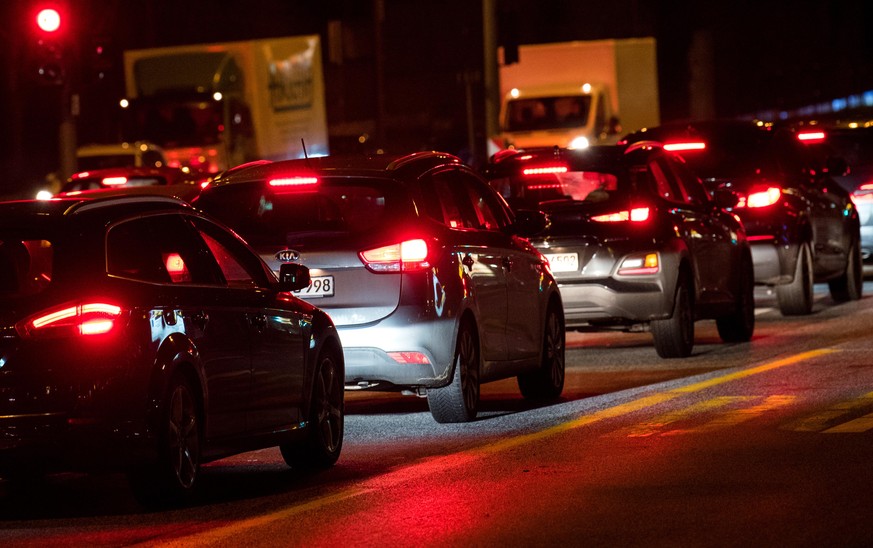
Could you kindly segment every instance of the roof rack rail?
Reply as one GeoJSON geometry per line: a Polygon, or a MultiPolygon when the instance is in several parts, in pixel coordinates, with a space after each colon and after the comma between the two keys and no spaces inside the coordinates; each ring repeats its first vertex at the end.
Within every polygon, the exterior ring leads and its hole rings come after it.
{"type": "Polygon", "coordinates": [[[189,203],[179,198],[171,196],[145,195],[137,195],[135,196],[115,196],[103,198],[88,199],[84,199],[73,204],[64,212],[64,215],[69,215],[85,211],[122,204],[135,203],[162,203],[191,208],[189,203]]]}

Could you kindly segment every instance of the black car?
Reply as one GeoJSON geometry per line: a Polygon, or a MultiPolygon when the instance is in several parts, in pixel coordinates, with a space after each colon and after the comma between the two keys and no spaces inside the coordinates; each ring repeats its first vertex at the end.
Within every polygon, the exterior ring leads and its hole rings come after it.
{"type": "Polygon", "coordinates": [[[526,210],[541,210],[547,214],[548,226],[530,240],[548,258],[561,292],[567,328],[579,330],[623,329],[629,331],[651,330],[658,355],[667,358],[689,356],[693,349],[695,319],[715,319],[720,337],[727,342],[750,341],[754,328],[754,288],[751,252],[741,223],[723,208],[737,203],[731,192],[719,192],[714,200],[681,159],[656,144],[638,143],[628,146],[596,146],[583,149],[538,148],[505,151],[493,157],[486,170],[487,178],[520,215],[526,210]]]}
{"type": "Polygon", "coordinates": [[[202,462],[257,448],[278,446],[289,465],[327,468],[338,459],[343,439],[343,356],[339,338],[328,315],[290,293],[309,284],[306,268],[286,266],[280,281],[237,235],[177,199],[166,197],[117,197],[101,199],[6,202],[0,207],[0,477],[14,479],[60,470],[121,470],[129,473],[134,491],[149,503],[186,499],[197,485],[202,462]]]}
{"type": "Polygon", "coordinates": [[[745,121],[706,121],[701,122],[669,124],[641,130],[625,137],[624,142],[631,143],[643,140],[653,140],[663,143],[666,149],[680,153],[710,191],[728,187],[739,194],[739,202],[733,210],[742,220],[752,247],[756,283],[774,287],[781,312],[786,315],[809,314],[813,307],[813,283],[827,282],[834,302],[860,299],[862,292],[862,273],[859,216],[850,195],[833,177],[845,172],[845,161],[828,162],[812,152],[799,140],[796,132],[768,124],[745,121]]]}
{"type": "Polygon", "coordinates": [[[517,221],[505,202],[471,168],[452,155],[438,152],[420,152],[406,155],[338,156],[249,164],[232,169],[205,187],[194,204],[234,229],[277,271],[286,263],[308,265],[313,283],[299,294],[331,315],[343,342],[347,389],[397,391],[426,397],[433,417],[439,422],[471,421],[477,413],[481,383],[516,376],[523,396],[535,399],[557,399],[564,383],[564,321],[559,290],[543,256],[523,236],[542,224],[543,218],[517,221]]]}

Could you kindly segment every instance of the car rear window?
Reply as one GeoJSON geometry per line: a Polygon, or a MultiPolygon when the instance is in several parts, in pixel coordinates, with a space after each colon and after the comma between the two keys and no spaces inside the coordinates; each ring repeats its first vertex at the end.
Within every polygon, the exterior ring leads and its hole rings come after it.
{"type": "Polygon", "coordinates": [[[592,203],[609,201],[618,196],[621,190],[619,182],[620,178],[618,173],[602,170],[586,170],[575,171],[571,170],[566,172],[535,174],[493,179],[489,184],[504,197],[513,209],[539,209],[545,203],[558,200],[587,202],[592,203]]]}
{"type": "Polygon", "coordinates": [[[0,297],[24,297],[34,295],[39,293],[48,287],[52,279],[52,270],[54,251],[52,243],[46,239],[32,238],[5,237],[0,236],[0,297]]]}
{"type": "Polygon", "coordinates": [[[289,234],[312,233],[358,233],[377,229],[401,213],[410,202],[403,190],[392,181],[375,178],[323,178],[311,186],[274,189],[263,183],[244,183],[215,187],[201,195],[195,205],[231,227],[252,245],[286,245],[289,234]]]}

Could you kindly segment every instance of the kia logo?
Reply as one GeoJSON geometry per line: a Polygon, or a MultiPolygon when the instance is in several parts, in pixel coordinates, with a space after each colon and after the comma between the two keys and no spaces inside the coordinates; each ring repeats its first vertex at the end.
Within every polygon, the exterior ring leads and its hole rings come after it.
{"type": "Polygon", "coordinates": [[[275,254],[275,259],[281,262],[285,263],[298,261],[300,258],[300,253],[295,250],[286,249],[280,251],[275,254]]]}

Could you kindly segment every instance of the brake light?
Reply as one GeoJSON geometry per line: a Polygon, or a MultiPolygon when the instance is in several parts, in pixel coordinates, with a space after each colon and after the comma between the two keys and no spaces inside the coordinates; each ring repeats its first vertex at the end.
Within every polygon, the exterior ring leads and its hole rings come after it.
{"type": "Polygon", "coordinates": [[[300,176],[298,177],[289,177],[272,179],[268,181],[268,184],[273,187],[283,188],[294,187],[305,187],[317,184],[319,181],[317,177],[305,176],[300,176]]]}
{"type": "Polygon", "coordinates": [[[426,355],[420,352],[388,352],[388,356],[398,363],[400,364],[429,365],[430,362],[426,355]]]}
{"type": "Polygon", "coordinates": [[[625,222],[629,221],[634,222],[643,222],[649,219],[650,213],[650,209],[647,207],[628,209],[613,213],[594,216],[590,219],[597,222],[625,222]]]}
{"type": "Polygon", "coordinates": [[[768,188],[751,192],[746,196],[740,196],[736,208],[761,208],[770,206],[778,202],[781,196],[781,189],[777,187],[768,187],[768,188]]]}
{"type": "Polygon", "coordinates": [[[118,186],[126,184],[128,179],[123,176],[118,176],[116,177],[107,177],[102,179],[102,184],[109,186],[118,186]]]}
{"type": "Polygon", "coordinates": [[[564,165],[556,165],[554,166],[545,166],[525,168],[522,172],[524,176],[531,176],[568,173],[568,167],[564,165]]]}
{"type": "Polygon", "coordinates": [[[359,253],[359,257],[367,268],[376,273],[387,273],[404,272],[424,270],[430,268],[430,264],[428,260],[428,245],[423,239],[414,239],[399,243],[363,251],[359,253]]]}
{"type": "Polygon", "coordinates": [[[560,183],[550,183],[548,184],[540,184],[528,185],[526,188],[529,190],[541,190],[562,189],[564,186],[560,183]]]}
{"type": "Polygon", "coordinates": [[[113,330],[122,316],[123,308],[112,304],[96,302],[74,305],[43,312],[17,325],[16,328],[23,337],[94,335],[104,334],[113,330]]]}
{"type": "Polygon", "coordinates": [[[706,142],[696,141],[694,142],[679,142],[667,143],[663,146],[665,150],[674,152],[679,151],[687,151],[704,150],[706,147],[706,142]]]}
{"type": "Polygon", "coordinates": [[[853,191],[852,197],[855,202],[873,202],[873,183],[866,183],[861,185],[853,191]]]}
{"type": "Polygon", "coordinates": [[[802,142],[807,143],[814,143],[821,142],[825,140],[825,133],[822,131],[805,131],[797,134],[797,138],[802,142]]]}

